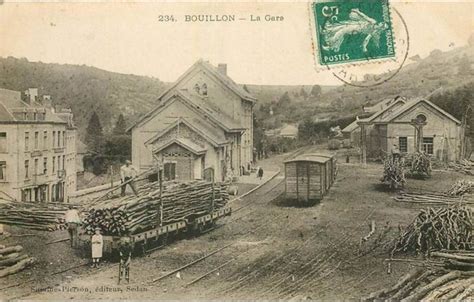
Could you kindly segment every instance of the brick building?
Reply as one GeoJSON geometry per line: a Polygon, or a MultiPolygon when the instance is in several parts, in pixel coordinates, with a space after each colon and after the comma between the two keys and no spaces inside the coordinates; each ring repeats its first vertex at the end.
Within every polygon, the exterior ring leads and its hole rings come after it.
{"type": "Polygon", "coordinates": [[[45,95],[40,98],[37,89],[28,89],[24,93],[0,88],[0,197],[12,198],[17,200],[37,202],[59,202],[67,200],[67,196],[76,190],[76,175],[75,150],[76,128],[73,123],[71,110],[65,109],[55,109],[52,105],[50,96],[45,95]]]}
{"type": "Polygon", "coordinates": [[[414,153],[418,149],[444,161],[451,161],[460,159],[461,143],[463,139],[461,122],[445,111],[431,102],[423,98],[407,99],[398,97],[390,101],[384,100],[382,106],[374,106],[377,110],[370,117],[358,119],[342,130],[343,134],[351,140],[352,145],[361,147],[362,157],[373,158],[382,156],[396,146],[403,153],[414,153]]]}
{"type": "Polygon", "coordinates": [[[213,168],[215,180],[222,180],[230,176],[237,176],[253,162],[253,109],[256,99],[227,76],[227,67],[224,63],[216,67],[205,61],[199,60],[184,73],[171,87],[158,97],[158,103],[157,107],[137,121],[129,130],[132,134],[132,163],[141,170],[145,170],[158,163],[164,165],[164,175],[166,179],[202,179],[207,168],[213,168]]]}

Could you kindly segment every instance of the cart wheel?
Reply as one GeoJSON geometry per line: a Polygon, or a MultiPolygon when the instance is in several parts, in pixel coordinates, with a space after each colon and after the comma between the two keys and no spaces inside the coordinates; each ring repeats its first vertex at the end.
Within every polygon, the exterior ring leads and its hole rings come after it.
{"type": "Polygon", "coordinates": [[[160,239],[161,241],[161,245],[166,246],[168,243],[168,233],[167,233],[163,235],[162,235],[160,239]]]}

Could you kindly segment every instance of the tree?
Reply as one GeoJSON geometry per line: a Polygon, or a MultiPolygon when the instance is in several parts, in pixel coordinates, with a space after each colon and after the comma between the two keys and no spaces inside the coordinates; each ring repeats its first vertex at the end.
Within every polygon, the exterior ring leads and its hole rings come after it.
{"type": "Polygon", "coordinates": [[[472,71],[471,64],[469,57],[466,55],[465,55],[459,60],[458,67],[458,74],[461,75],[471,75],[472,71]]]}
{"type": "Polygon", "coordinates": [[[321,87],[318,85],[313,85],[310,93],[311,96],[317,98],[315,97],[319,97],[321,95],[322,91],[321,87]]]}
{"type": "Polygon", "coordinates": [[[87,125],[86,140],[86,144],[88,145],[89,149],[96,152],[97,153],[101,153],[102,149],[104,136],[103,135],[103,129],[101,124],[100,119],[96,112],[94,111],[89,120],[88,127],[87,125]]]}
{"type": "Polygon", "coordinates": [[[291,101],[291,99],[287,90],[279,99],[278,102],[278,106],[281,108],[285,108],[290,105],[291,101]]]}
{"type": "Polygon", "coordinates": [[[308,94],[304,88],[304,86],[302,86],[300,91],[300,95],[305,99],[307,99],[308,95],[308,94]]]}
{"type": "Polygon", "coordinates": [[[114,135],[124,135],[126,132],[126,124],[125,119],[123,115],[124,114],[120,114],[118,118],[114,129],[113,132],[114,135]]]}

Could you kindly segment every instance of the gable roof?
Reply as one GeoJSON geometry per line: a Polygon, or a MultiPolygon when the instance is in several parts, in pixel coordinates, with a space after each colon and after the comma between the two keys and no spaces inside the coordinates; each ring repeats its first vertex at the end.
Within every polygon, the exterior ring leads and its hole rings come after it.
{"type": "Polygon", "coordinates": [[[164,129],[158,132],[145,142],[145,145],[153,143],[155,141],[176,127],[180,124],[184,124],[203,137],[214,146],[216,147],[223,144],[227,142],[224,136],[210,129],[206,129],[210,127],[203,127],[202,123],[200,123],[201,128],[196,125],[197,121],[192,121],[188,119],[183,118],[179,118],[173,123],[172,123],[164,129]],[[207,128],[204,130],[210,130],[205,132],[200,129],[207,128]]]}
{"type": "Polygon", "coordinates": [[[201,100],[197,97],[193,98],[186,94],[182,91],[175,91],[173,95],[171,95],[166,99],[162,100],[159,105],[150,112],[141,118],[139,122],[127,129],[127,132],[131,130],[136,126],[141,123],[149,120],[164,109],[175,101],[179,100],[189,108],[205,118],[209,119],[212,122],[226,131],[230,132],[237,131],[242,131],[246,129],[242,127],[241,128],[240,124],[233,120],[232,118],[218,112],[209,107],[205,102],[201,100]]]}
{"type": "Polygon", "coordinates": [[[196,144],[190,140],[185,138],[179,137],[180,138],[175,138],[164,144],[160,146],[153,149],[153,152],[158,152],[174,144],[176,144],[188,150],[197,155],[200,155],[206,153],[206,149],[196,144]]]}
{"type": "Polygon", "coordinates": [[[416,106],[423,103],[434,109],[439,113],[444,116],[450,119],[454,122],[458,124],[461,124],[461,122],[450,114],[445,111],[430,101],[423,98],[416,98],[418,99],[413,99],[405,103],[405,104],[388,116],[384,118],[382,122],[390,122],[394,120],[399,117],[406,112],[416,106]]]}
{"type": "Polygon", "coordinates": [[[218,71],[216,67],[212,65],[208,62],[201,59],[195,63],[184,73],[168,88],[160,94],[158,98],[159,104],[147,114],[140,118],[131,126],[127,130],[127,132],[132,130],[135,127],[140,124],[154,113],[161,105],[164,96],[173,90],[176,90],[177,85],[185,78],[195,70],[198,68],[202,68],[211,74],[215,77],[228,88],[235,93],[242,99],[254,103],[256,102],[256,98],[254,97],[244,89],[236,83],[228,76],[218,71]]]}
{"type": "Polygon", "coordinates": [[[383,99],[371,106],[365,106],[364,104],[363,108],[364,112],[369,113],[375,113],[386,108],[392,104],[399,99],[405,100],[406,99],[400,96],[395,96],[397,97],[383,99]]]}

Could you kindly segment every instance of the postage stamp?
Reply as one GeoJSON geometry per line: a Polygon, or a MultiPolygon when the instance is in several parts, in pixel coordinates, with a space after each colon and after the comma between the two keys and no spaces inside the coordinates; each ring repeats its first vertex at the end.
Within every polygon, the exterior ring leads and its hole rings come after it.
{"type": "Polygon", "coordinates": [[[331,0],[329,1],[313,3],[311,7],[314,18],[314,22],[317,45],[316,50],[316,54],[319,64],[324,65],[332,65],[355,62],[366,61],[370,61],[395,57],[395,45],[389,4],[388,0],[361,0],[357,1],[331,0]]]}

